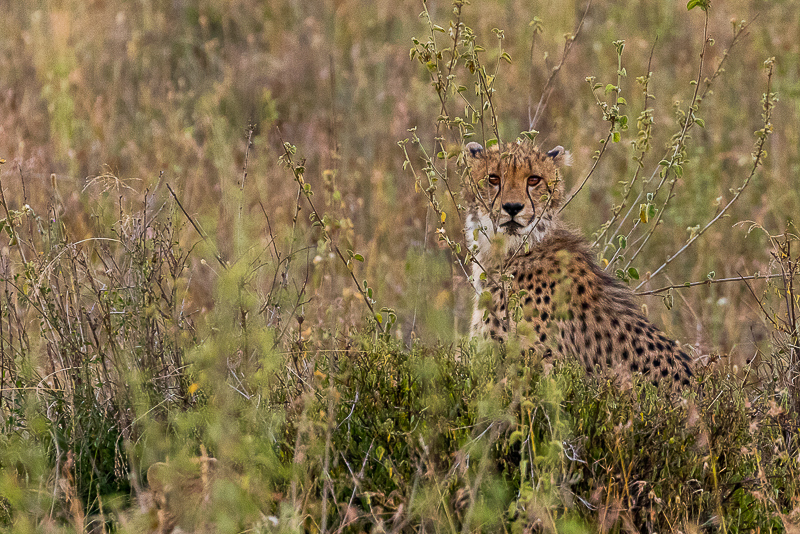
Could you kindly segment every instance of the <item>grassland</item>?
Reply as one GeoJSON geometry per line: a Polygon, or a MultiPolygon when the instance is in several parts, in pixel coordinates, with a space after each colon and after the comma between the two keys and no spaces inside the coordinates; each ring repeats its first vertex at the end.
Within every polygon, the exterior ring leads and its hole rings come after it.
{"type": "Polygon", "coordinates": [[[800,523],[798,476],[798,242],[795,216],[800,210],[800,6],[790,1],[732,1],[688,9],[684,2],[369,2],[66,0],[13,3],[2,8],[0,39],[0,528],[12,532],[151,532],[171,526],[197,532],[796,532],[800,523]],[[575,157],[566,177],[574,197],[561,215],[594,242],[598,260],[636,289],[650,318],[695,351],[704,392],[673,399],[643,384],[626,389],[583,374],[567,361],[545,377],[534,363],[465,337],[472,297],[464,272],[460,148],[467,138],[485,143],[528,135],[547,148],[563,144],[575,157]]]}

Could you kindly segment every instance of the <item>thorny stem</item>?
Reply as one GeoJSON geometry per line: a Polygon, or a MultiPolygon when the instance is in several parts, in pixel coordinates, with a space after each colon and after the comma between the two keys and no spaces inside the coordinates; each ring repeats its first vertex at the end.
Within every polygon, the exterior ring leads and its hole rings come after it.
{"type": "Polygon", "coordinates": [[[594,159],[595,160],[589,172],[580,184],[559,209],[558,214],[578,195],[590,178],[596,169],[614,135],[616,129],[620,122],[619,109],[618,111],[622,71],[622,61],[621,56],[623,47],[617,48],[618,60],[617,83],[616,87],[614,105],[610,106],[596,95],[593,76],[586,79],[590,84],[594,96],[599,107],[603,110],[604,118],[610,122],[609,131],[605,140],[601,140],[602,147],[594,159]]]}
{"type": "MultiPolygon", "coordinates": [[[[8,206],[4,193],[1,180],[0,182],[0,202],[5,212],[6,218],[6,222],[10,230],[9,231],[13,232],[13,222],[8,206]]],[[[15,235],[17,238],[17,247],[20,253],[23,263],[27,263],[27,261],[23,248],[21,239],[15,235]]],[[[3,164],[6,160],[2,160],[3,164]]]]}
{"type": "MultiPolygon", "coordinates": [[[[442,71],[439,67],[439,62],[437,57],[435,75],[431,71],[431,76],[434,80],[437,94],[440,100],[441,106],[440,115],[445,118],[449,117],[446,107],[447,93],[450,87],[452,79],[451,75],[459,56],[457,50],[458,41],[461,31],[461,9],[463,4],[459,2],[454,2],[455,23],[453,26],[451,56],[447,66],[447,74],[443,76],[442,71]]],[[[435,33],[434,26],[427,7],[427,3],[423,0],[423,12],[428,22],[430,33],[430,41],[435,45],[435,33]]],[[[436,136],[439,137],[442,121],[437,121],[436,136]]]]}
{"type": "MultiPolygon", "coordinates": [[[[426,173],[428,177],[428,186],[423,183],[412,163],[406,147],[406,141],[402,141],[397,144],[403,149],[405,160],[404,167],[408,166],[415,179],[415,183],[418,189],[425,194],[430,208],[434,211],[440,224],[436,231],[440,240],[447,244],[466,279],[470,280],[470,275],[466,269],[465,263],[473,262],[487,275],[487,280],[493,283],[497,283],[490,271],[481,264],[472,250],[467,251],[466,258],[462,257],[461,244],[450,237],[447,232],[445,225],[446,213],[435,196],[435,184],[431,179],[431,175],[427,174],[429,170],[444,178],[432,164],[431,158],[429,157],[415,131],[410,129],[412,143],[418,146],[423,154],[423,160],[427,162],[426,173]]],[[[488,212],[490,209],[480,195],[476,195],[484,205],[488,212]]],[[[505,320],[508,329],[510,327],[509,316],[507,312],[505,320]]],[[[491,310],[490,315],[500,320],[495,311],[491,310]]],[[[480,231],[489,239],[485,230],[480,231]]],[[[480,296],[476,289],[476,295],[480,296]]],[[[505,286],[503,292],[505,296],[505,286]]],[[[470,285],[474,288],[472,282],[470,285]]]]}
{"type": "MultiPolygon", "coordinates": [[[[490,115],[492,132],[499,142],[499,133],[496,108],[492,96],[494,91],[493,85],[499,71],[501,61],[509,58],[502,51],[502,31],[496,31],[500,46],[500,52],[493,75],[489,75],[478,57],[478,51],[470,37],[470,30],[461,24],[461,9],[464,3],[458,0],[454,2],[455,21],[450,24],[450,35],[452,39],[452,48],[439,51],[436,44],[435,33],[445,30],[434,24],[428,11],[426,2],[423,0],[423,10],[422,15],[427,21],[430,33],[429,42],[423,45],[415,40],[416,48],[412,50],[412,58],[419,54],[420,58],[426,58],[431,80],[441,104],[441,112],[437,122],[435,141],[440,147],[448,160],[447,152],[441,132],[442,124],[450,121],[446,106],[449,92],[453,85],[453,71],[460,57],[468,60],[470,69],[477,77],[478,92],[481,100],[479,111],[457,90],[456,95],[464,101],[466,108],[480,115],[480,122],[483,128],[485,111],[490,115]],[[445,64],[441,53],[451,53],[445,64]],[[465,51],[459,52],[459,44],[463,45],[465,51]]],[[[465,263],[475,262],[488,277],[489,273],[479,264],[472,251],[468,251],[465,262],[461,254],[461,244],[451,238],[447,233],[444,221],[446,214],[435,194],[437,178],[442,180],[449,196],[456,207],[456,212],[463,227],[463,219],[457,198],[449,185],[447,166],[443,171],[436,167],[433,160],[424,149],[417,135],[412,128],[412,143],[417,145],[423,153],[423,160],[427,163],[423,171],[427,176],[426,186],[412,165],[403,141],[397,143],[403,148],[406,158],[404,166],[410,166],[419,191],[424,191],[430,208],[435,212],[439,220],[437,232],[440,241],[444,241],[454,254],[463,273],[469,279],[465,263]]],[[[490,210],[480,195],[476,196],[490,212],[490,210]]]]}
{"type": "MultiPolygon", "coordinates": [[[[166,186],[179,208],[204,242],[209,243],[208,236],[201,229],[198,225],[185,209],[174,191],[167,182],[166,186]]],[[[227,270],[228,267],[222,259],[215,246],[214,249],[214,257],[223,268],[227,270]]]]}
{"type": "Polygon", "coordinates": [[[608,146],[613,134],[614,125],[613,123],[605,140],[602,144],[602,147],[593,164],[589,171],[581,183],[576,189],[562,205],[559,209],[558,214],[577,196],[595,171],[600,161],[608,146]]]}
{"type": "MultiPolygon", "coordinates": [[[[441,132],[441,126],[449,120],[449,115],[446,108],[447,100],[447,95],[453,80],[452,72],[456,65],[459,57],[458,46],[462,31],[461,15],[462,1],[454,2],[455,23],[451,25],[452,44],[450,51],[451,56],[446,68],[446,74],[443,73],[439,63],[438,55],[432,55],[436,60],[436,70],[430,72],[430,76],[440,101],[441,107],[439,120],[437,120],[433,152],[437,152],[436,143],[438,142],[440,149],[446,153],[446,147],[441,132]]],[[[427,3],[423,0],[423,12],[427,20],[430,32],[430,43],[436,49],[435,28],[427,8],[427,3]]],[[[430,163],[432,167],[442,178],[453,204],[458,205],[456,194],[451,188],[447,176],[443,174],[430,163]]],[[[462,214],[457,209],[457,213],[460,219],[462,214]]],[[[421,142],[416,143],[421,147],[421,142]]],[[[464,97],[458,93],[463,99],[464,97]]]]}
{"type": "MultiPolygon", "coordinates": [[[[413,176],[418,187],[425,195],[428,201],[430,207],[435,213],[441,225],[437,231],[440,239],[445,241],[453,254],[465,277],[469,278],[461,253],[461,245],[449,238],[443,223],[446,218],[446,214],[434,194],[435,188],[434,184],[429,181],[429,185],[425,187],[412,163],[404,141],[399,143],[404,153],[405,159],[405,163],[411,170],[413,176]]],[[[432,165],[430,159],[415,132],[412,130],[412,143],[416,144],[423,153],[424,160],[428,162],[430,168],[438,172],[432,165]]],[[[473,261],[478,261],[474,257],[473,261]]]]}
{"type": "MultiPolygon", "coordinates": [[[[695,113],[699,108],[702,97],[698,97],[705,59],[706,49],[709,41],[708,34],[708,25],[709,15],[706,9],[704,20],[703,44],[701,49],[699,66],[692,100],[685,118],[681,133],[675,144],[674,149],[666,170],[656,190],[654,197],[660,190],[673,166],[678,160],[685,146],[685,139],[688,131],[695,122],[695,113]]],[[[677,177],[671,181],[668,193],[656,217],[638,249],[629,260],[625,268],[626,270],[643,249],[655,231],[672,197],[677,181],[677,177]]],[[[721,66],[721,62],[717,72],[721,66]]]]}

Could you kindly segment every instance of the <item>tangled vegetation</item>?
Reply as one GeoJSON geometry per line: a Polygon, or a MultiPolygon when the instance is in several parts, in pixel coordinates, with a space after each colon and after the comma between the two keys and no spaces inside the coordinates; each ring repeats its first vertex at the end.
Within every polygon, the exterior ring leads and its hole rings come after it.
{"type": "Polygon", "coordinates": [[[798,7],[786,2],[672,3],[565,2],[552,6],[499,2],[446,4],[371,2],[319,6],[285,2],[66,2],[6,7],[0,26],[0,105],[0,530],[15,532],[621,532],[793,532],[800,528],[798,306],[797,171],[800,167],[798,7]],[[467,278],[472,254],[463,246],[462,145],[472,139],[488,146],[518,137],[567,146],[575,155],[564,218],[590,236],[598,262],[638,291],[647,315],[694,349],[700,386],[677,397],[643,383],[587,375],[573,362],[560,362],[548,373],[513,348],[465,337],[472,294],[467,278]]]}

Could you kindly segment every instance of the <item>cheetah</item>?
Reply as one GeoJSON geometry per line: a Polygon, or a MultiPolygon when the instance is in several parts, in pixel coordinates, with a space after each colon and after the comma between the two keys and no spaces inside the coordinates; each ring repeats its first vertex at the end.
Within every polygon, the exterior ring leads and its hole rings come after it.
{"type": "Polygon", "coordinates": [[[478,296],[471,324],[471,334],[504,341],[514,332],[522,347],[548,360],[576,356],[589,371],[625,376],[629,373],[641,373],[655,385],[664,384],[673,389],[690,386],[692,360],[682,349],[645,318],[635,303],[633,292],[625,285],[602,270],[593,258],[586,240],[566,227],[557,216],[565,198],[559,168],[570,163],[571,155],[560,146],[543,153],[529,141],[493,146],[487,149],[473,141],[465,146],[465,156],[470,177],[465,183],[464,194],[468,207],[465,228],[467,244],[473,258],[471,278],[478,296]]]}

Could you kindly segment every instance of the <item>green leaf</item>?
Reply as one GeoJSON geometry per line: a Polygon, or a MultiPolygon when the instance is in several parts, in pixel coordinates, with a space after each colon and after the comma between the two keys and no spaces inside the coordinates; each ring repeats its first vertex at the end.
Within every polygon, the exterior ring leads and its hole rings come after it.
{"type": "Polygon", "coordinates": [[[627,273],[630,277],[631,278],[635,280],[639,280],[639,274],[637,269],[633,267],[630,267],[627,272],[627,273]]]}
{"type": "Polygon", "coordinates": [[[612,140],[615,144],[616,143],[620,142],[621,137],[619,132],[615,132],[614,131],[612,140]]]}
{"type": "Polygon", "coordinates": [[[705,124],[704,120],[699,118],[695,118],[695,123],[702,128],[705,128],[705,124]]]}
{"type": "Polygon", "coordinates": [[[687,10],[691,10],[696,7],[700,7],[702,11],[707,11],[708,7],[708,0],[689,0],[687,4],[687,10]]]}
{"type": "Polygon", "coordinates": [[[623,249],[627,247],[627,240],[626,236],[620,235],[621,236],[618,236],[619,249],[623,249]]]}
{"type": "Polygon", "coordinates": [[[486,143],[486,147],[487,149],[493,146],[498,144],[498,140],[494,138],[493,139],[489,139],[486,143]]]}
{"type": "Polygon", "coordinates": [[[356,261],[364,262],[364,257],[360,254],[357,253],[353,255],[353,259],[358,260],[356,261]]]}
{"type": "Polygon", "coordinates": [[[606,85],[604,91],[605,94],[608,94],[613,91],[616,90],[616,86],[610,83],[606,85]]]}

